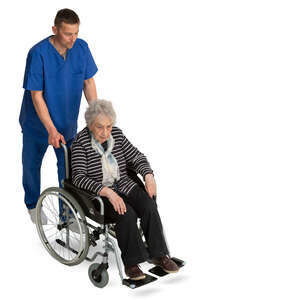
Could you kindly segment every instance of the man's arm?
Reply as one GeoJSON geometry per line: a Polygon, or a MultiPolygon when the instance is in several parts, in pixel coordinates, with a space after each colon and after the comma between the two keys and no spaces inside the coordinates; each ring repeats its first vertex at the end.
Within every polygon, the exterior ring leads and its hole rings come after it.
{"type": "Polygon", "coordinates": [[[58,148],[61,146],[59,145],[60,139],[65,145],[66,143],[64,137],[57,131],[52,121],[47,107],[45,101],[43,97],[43,91],[31,91],[32,101],[33,99],[33,104],[38,115],[38,116],[46,129],[48,133],[48,140],[49,144],[53,145],[54,147],[58,148]]]}
{"type": "Polygon", "coordinates": [[[94,80],[93,77],[86,80],[84,80],[84,86],[83,90],[85,95],[85,97],[88,103],[90,103],[92,101],[97,99],[97,94],[96,85],[94,80]]]}

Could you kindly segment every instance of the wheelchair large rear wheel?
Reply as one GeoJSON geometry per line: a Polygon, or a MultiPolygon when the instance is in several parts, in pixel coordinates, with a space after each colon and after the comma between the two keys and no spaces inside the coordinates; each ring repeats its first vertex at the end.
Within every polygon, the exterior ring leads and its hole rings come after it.
{"type": "Polygon", "coordinates": [[[61,188],[52,187],[45,190],[40,196],[36,208],[36,225],[41,240],[44,246],[51,256],[60,262],[66,265],[77,265],[85,259],[89,248],[89,232],[86,225],[86,219],[83,211],[73,196],[61,188]],[[47,224],[43,226],[42,219],[42,212],[47,218],[47,224]]]}

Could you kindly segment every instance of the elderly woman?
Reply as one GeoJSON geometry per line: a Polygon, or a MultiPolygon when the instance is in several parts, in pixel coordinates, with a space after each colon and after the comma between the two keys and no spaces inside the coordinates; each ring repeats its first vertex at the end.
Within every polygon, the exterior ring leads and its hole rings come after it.
{"type": "Polygon", "coordinates": [[[151,168],[145,156],[136,148],[130,142],[119,128],[114,126],[116,119],[116,115],[111,102],[103,100],[95,100],[89,106],[85,114],[87,127],[80,131],[72,144],[72,176],[73,184],[79,188],[87,190],[102,197],[105,207],[105,216],[117,223],[115,227],[116,236],[125,268],[126,275],[133,280],[139,280],[146,277],[140,269],[138,264],[143,262],[150,258],[154,264],[159,265],[166,272],[173,273],[178,271],[178,267],[168,256],[168,250],[164,239],[161,222],[156,203],[153,198],[156,194],[156,185],[151,168]],[[146,191],[128,177],[126,169],[127,164],[133,165],[135,171],[144,177],[146,191]],[[145,247],[137,227],[137,216],[141,219],[141,226],[148,245],[148,252],[145,247]]]}

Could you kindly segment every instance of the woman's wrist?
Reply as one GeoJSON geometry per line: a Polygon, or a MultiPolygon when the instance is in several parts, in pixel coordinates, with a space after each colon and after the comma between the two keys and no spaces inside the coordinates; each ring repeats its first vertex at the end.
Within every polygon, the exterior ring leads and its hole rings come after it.
{"type": "Polygon", "coordinates": [[[106,187],[106,186],[102,188],[99,194],[101,195],[99,196],[103,196],[109,198],[113,192],[113,190],[108,187],[106,187]]]}
{"type": "Polygon", "coordinates": [[[145,175],[144,179],[145,181],[148,180],[155,178],[154,177],[152,173],[149,173],[145,175]]]}

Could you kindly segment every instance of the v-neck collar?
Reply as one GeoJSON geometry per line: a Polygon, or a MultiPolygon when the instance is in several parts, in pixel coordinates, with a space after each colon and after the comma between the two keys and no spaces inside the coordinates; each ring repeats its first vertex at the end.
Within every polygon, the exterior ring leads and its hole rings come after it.
{"type": "MultiPolygon", "coordinates": [[[[47,39],[48,42],[52,48],[63,61],[64,62],[66,62],[67,58],[68,58],[69,52],[71,49],[67,49],[66,51],[66,55],[65,58],[61,55],[51,42],[50,39],[55,35],[50,35],[47,39]]],[[[75,46],[76,42],[75,40],[75,42],[72,48],[75,46]]]]}

